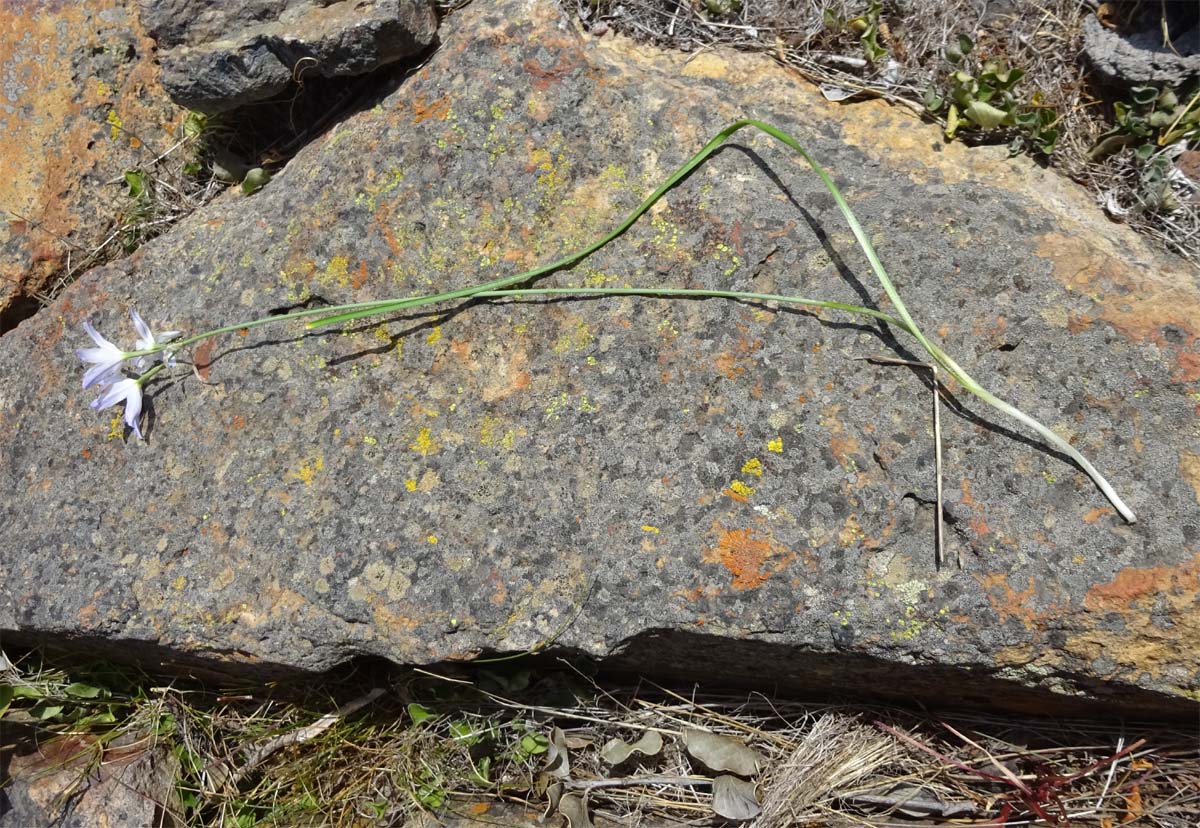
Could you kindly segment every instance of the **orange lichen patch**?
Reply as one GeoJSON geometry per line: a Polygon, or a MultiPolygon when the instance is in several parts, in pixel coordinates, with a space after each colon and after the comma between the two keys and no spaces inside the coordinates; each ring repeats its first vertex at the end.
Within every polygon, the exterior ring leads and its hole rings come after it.
{"type": "Polygon", "coordinates": [[[488,813],[491,809],[492,803],[488,801],[478,801],[470,804],[467,809],[467,813],[477,816],[488,813]]]}
{"type": "Polygon", "coordinates": [[[1113,514],[1116,512],[1110,507],[1097,507],[1088,511],[1083,518],[1084,522],[1088,524],[1093,524],[1102,516],[1108,514],[1113,514]]]}
{"type": "Polygon", "coordinates": [[[1179,460],[1179,466],[1181,474],[1190,484],[1195,492],[1197,502],[1200,503],[1200,455],[1193,454],[1186,452],[1181,452],[1179,460]]]}
{"type": "Polygon", "coordinates": [[[525,368],[529,358],[523,347],[504,352],[496,357],[489,368],[490,381],[482,388],[481,398],[488,403],[506,398],[515,392],[529,389],[532,383],[532,376],[525,368]]]}
{"type": "Polygon", "coordinates": [[[1066,325],[1068,332],[1072,334],[1077,334],[1089,328],[1094,321],[1094,317],[1084,315],[1072,311],[1068,313],[1066,325]]]}
{"type": "Polygon", "coordinates": [[[733,354],[728,352],[723,352],[716,357],[714,364],[718,372],[728,379],[732,380],[745,373],[746,369],[744,366],[740,365],[741,359],[733,354]]]}
{"type": "Polygon", "coordinates": [[[204,341],[195,349],[193,358],[194,370],[201,380],[205,382],[209,381],[211,368],[212,352],[216,343],[216,338],[211,338],[204,341]]]}
{"type": "Polygon", "coordinates": [[[1084,607],[1094,613],[1118,612],[1123,616],[1125,627],[1120,631],[1095,629],[1070,637],[1064,646],[1067,652],[1086,659],[1107,658],[1129,669],[1157,678],[1183,665],[1194,664],[1196,652],[1200,652],[1200,613],[1196,609],[1200,594],[1200,553],[1179,565],[1147,568],[1124,568],[1110,582],[1093,587],[1084,598],[1084,607]],[[1150,609],[1167,609],[1170,625],[1166,628],[1159,627],[1152,618],[1150,609]]]}
{"type": "Polygon", "coordinates": [[[0,132],[6,136],[5,166],[21,173],[0,177],[0,205],[20,216],[17,222],[0,221],[0,242],[11,254],[0,258],[0,309],[24,292],[26,296],[45,287],[47,280],[65,265],[67,251],[73,247],[90,249],[102,242],[112,216],[108,186],[96,171],[128,169],[144,157],[140,140],[120,127],[130,123],[139,135],[164,145],[173,127],[170,105],[157,80],[153,42],[143,36],[123,2],[100,0],[90,4],[37,4],[35,13],[21,4],[0,4],[0,65],[4,66],[7,112],[0,108],[0,132]],[[138,57],[90,61],[87,56],[110,52],[119,43],[136,49],[138,57]]]}
{"type": "Polygon", "coordinates": [[[535,59],[531,59],[524,62],[523,66],[524,70],[535,78],[533,85],[536,90],[544,90],[556,83],[561,82],[562,78],[574,70],[578,66],[570,60],[568,53],[564,50],[558,57],[554,65],[548,69],[535,59]]]}
{"type": "Polygon", "coordinates": [[[701,554],[706,563],[720,563],[733,575],[732,588],[739,591],[756,588],[795,559],[795,554],[778,545],[768,536],[763,536],[753,529],[728,530],[718,524],[715,528],[718,534],[717,545],[701,554]]]}
{"type": "Polygon", "coordinates": [[[821,410],[820,420],[823,427],[831,434],[830,441],[830,450],[838,464],[847,470],[855,467],[856,463],[854,456],[860,453],[861,447],[856,437],[846,432],[845,427],[839,417],[841,408],[841,404],[833,404],[821,410]]]}
{"type": "Polygon", "coordinates": [[[424,95],[416,95],[412,101],[414,123],[420,123],[428,119],[445,120],[450,110],[450,98],[442,97],[429,102],[424,95]]]}
{"type": "Polygon", "coordinates": [[[844,548],[849,547],[863,540],[865,535],[855,515],[851,514],[847,518],[842,528],[838,534],[838,540],[840,545],[844,548]]]}
{"type": "Polygon", "coordinates": [[[1173,379],[1178,382],[1185,383],[1200,381],[1200,354],[1192,352],[1180,352],[1176,359],[1176,368],[1172,375],[1173,379]]]}
{"type": "Polygon", "coordinates": [[[689,589],[676,591],[674,594],[679,597],[690,603],[695,603],[704,600],[709,600],[718,596],[722,591],[720,587],[709,585],[702,585],[689,589]]]}
{"type": "Polygon", "coordinates": [[[1028,579],[1026,588],[1018,592],[1011,585],[1005,572],[986,575],[976,575],[977,579],[986,592],[989,601],[1002,622],[1014,618],[1018,620],[1029,630],[1035,630],[1046,613],[1039,613],[1032,604],[1036,589],[1033,578],[1028,579]]]}
{"type": "Polygon", "coordinates": [[[1099,305],[1100,317],[1132,340],[1154,339],[1165,325],[1173,325],[1187,331],[1192,330],[1200,316],[1200,290],[1191,274],[1172,268],[1165,260],[1152,267],[1135,267],[1126,256],[1119,255],[1106,244],[1099,244],[1081,234],[1048,233],[1038,238],[1035,254],[1051,261],[1056,278],[1070,290],[1085,295],[1095,295],[1102,300],[1109,285],[1122,287],[1120,301],[1102,301],[1099,305]]]}
{"type": "Polygon", "coordinates": [[[1127,567],[1118,572],[1111,582],[1091,587],[1084,599],[1084,607],[1091,611],[1126,610],[1133,604],[1148,598],[1166,597],[1169,603],[1177,603],[1171,598],[1182,599],[1181,609],[1194,603],[1200,590],[1200,552],[1192,560],[1173,567],[1167,566],[1148,568],[1127,567]]]}

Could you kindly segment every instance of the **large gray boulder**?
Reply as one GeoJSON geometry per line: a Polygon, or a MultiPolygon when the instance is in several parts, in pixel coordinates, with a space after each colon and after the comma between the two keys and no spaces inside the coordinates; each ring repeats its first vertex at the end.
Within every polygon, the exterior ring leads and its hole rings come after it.
{"type": "MultiPolygon", "coordinates": [[[[879,102],[837,108],[768,58],[713,51],[690,57],[582,35],[550,0],[474,4],[448,21],[441,50],[403,85],[306,148],[256,197],[229,194],[126,260],[88,274],[51,307],[0,339],[0,472],[3,551],[0,628],[7,642],[47,641],[159,664],[229,671],[324,670],[362,653],[413,665],[551,645],[622,669],[794,690],[859,691],[1048,713],[1103,704],[1147,714],[1194,712],[1200,687],[1200,295],[1194,271],[1105,220],[1074,186],[1005,152],[943,145],[936,131],[879,102]],[[833,172],[921,323],[979,380],[1071,438],[1111,479],[1141,517],[1127,526],[1079,470],[960,391],[958,411],[944,413],[949,559],[961,553],[965,568],[935,567],[930,393],[921,372],[859,360],[916,353],[906,335],[857,320],[730,302],[633,299],[473,302],[309,333],[296,323],[226,337],[149,390],[146,442],[125,435],[118,411],[92,412],[75,355],[86,318],[111,338],[130,343],[129,307],[157,326],[196,331],[307,303],[352,301],[449,289],[545,263],[602,235],[724,124],[749,113],[794,133],[833,172]]],[[[717,286],[875,303],[882,296],[832,200],[802,161],[762,135],[744,132],[614,244],[544,284],[717,286]]]]}
{"type": "Polygon", "coordinates": [[[437,31],[437,16],[429,0],[248,0],[232,3],[203,0],[141,0],[142,23],[158,45],[164,87],[179,105],[213,115],[277,95],[294,83],[312,77],[334,78],[361,75],[418,53],[430,45],[437,31]]]}

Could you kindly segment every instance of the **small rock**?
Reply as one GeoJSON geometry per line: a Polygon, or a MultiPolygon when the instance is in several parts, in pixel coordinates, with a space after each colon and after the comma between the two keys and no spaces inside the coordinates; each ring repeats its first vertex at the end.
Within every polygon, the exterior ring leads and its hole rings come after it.
{"type": "Polygon", "coordinates": [[[1124,32],[1107,28],[1093,15],[1084,20],[1084,53],[1093,68],[1103,81],[1125,87],[1159,84],[1178,87],[1200,76],[1200,57],[1195,46],[1200,34],[1195,27],[1176,36],[1172,43],[1176,51],[1165,45],[1160,23],[1146,22],[1135,30],[1124,32]]]}
{"type": "Polygon", "coordinates": [[[277,95],[301,75],[331,78],[360,75],[419,52],[432,42],[437,29],[436,13],[428,0],[344,0],[327,4],[287,0],[233,3],[215,6],[195,0],[141,1],[142,24],[158,44],[165,88],[174,101],[187,108],[211,115],[277,95]]]}

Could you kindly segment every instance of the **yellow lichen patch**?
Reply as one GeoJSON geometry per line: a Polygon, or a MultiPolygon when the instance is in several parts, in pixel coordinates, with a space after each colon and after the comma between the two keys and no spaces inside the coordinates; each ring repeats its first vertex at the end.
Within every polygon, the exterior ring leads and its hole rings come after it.
{"type": "Polygon", "coordinates": [[[440,325],[434,325],[432,329],[426,338],[426,343],[430,345],[436,344],[442,337],[442,333],[440,325]]]}
{"type": "Polygon", "coordinates": [[[645,524],[641,526],[642,531],[652,534],[659,534],[661,530],[657,527],[649,524],[645,524]]]}
{"type": "Polygon", "coordinates": [[[747,485],[739,480],[732,480],[727,489],[744,499],[753,494],[754,488],[747,485]]]}
{"type": "Polygon", "coordinates": [[[435,545],[439,542],[439,538],[434,534],[429,534],[426,539],[427,543],[432,544],[430,545],[435,545]]]}
{"type": "Polygon", "coordinates": [[[555,353],[562,354],[572,350],[577,351],[583,350],[593,343],[594,337],[590,328],[583,319],[575,319],[570,327],[561,334],[552,346],[555,353]]]}
{"type": "Polygon", "coordinates": [[[727,77],[729,71],[729,64],[722,56],[713,52],[701,52],[686,63],[681,72],[684,77],[695,78],[719,79],[727,77]]]}
{"type": "Polygon", "coordinates": [[[114,440],[119,439],[123,436],[124,432],[123,419],[121,415],[115,415],[110,421],[109,431],[105,437],[106,442],[110,442],[114,440]]]}
{"type": "Polygon", "coordinates": [[[346,288],[350,286],[350,282],[348,266],[349,261],[347,257],[343,256],[336,256],[331,258],[323,274],[319,277],[319,281],[323,284],[328,285],[336,285],[340,287],[346,288]]]}
{"type": "Polygon", "coordinates": [[[777,437],[768,441],[767,445],[768,451],[776,453],[783,453],[783,441],[781,437],[777,437]]]}
{"type": "Polygon", "coordinates": [[[496,416],[487,415],[481,420],[479,432],[479,441],[481,445],[488,446],[497,445],[511,451],[514,447],[516,433],[515,429],[504,429],[502,420],[496,416]]]}
{"type": "Polygon", "coordinates": [[[380,184],[366,186],[363,192],[358,193],[355,199],[356,206],[367,206],[373,213],[377,208],[378,196],[386,194],[398,187],[405,177],[399,169],[391,171],[388,177],[380,184]]]}
{"type": "Polygon", "coordinates": [[[434,454],[441,450],[442,446],[432,435],[430,428],[424,427],[419,430],[418,434],[413,443],[409,444],[410,449],[417,452],[423,456],[434,454]]]}
{"type": "Polygon", "coordinates": [[[298,468],[289,475],[291,478],[299,480],[306,485],[311,485],[319,472],[323,471],[324,467],[323,457],[317,454],[315,457],[309,458],[302,461],[298,468]]]}
{"type": "Polygon", "coordinates": [[[717,523],[717,545],[701,554],[706,563],[721,563],[733,576],[731,586],[738,591],[760,587],[771,575],[783,570],[796,556],[779,545],[768,535],[764,536],[753,529],[728,530],[717,523]]]}
{"type": "Polygon", "coordinates": [[[405,479],[405,487],[408,492],[413,492],[417,491],[418,482],[415,478],[405,479]]]}
{"type": "Polygon", "coordinates": [[[763,469],[761,461],[757,458],[751,458],[742,465],[741,473],[753,475],[761,478],[763,475],[763,469]]]}

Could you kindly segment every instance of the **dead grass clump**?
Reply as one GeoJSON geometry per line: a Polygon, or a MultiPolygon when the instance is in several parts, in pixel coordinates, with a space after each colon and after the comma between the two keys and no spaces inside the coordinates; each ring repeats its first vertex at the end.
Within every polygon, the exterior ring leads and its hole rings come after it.
{"type": "Polygon", "coordinates": [[[979,824],[1191,828],[1200,809],[1200,748],[1194,732],[1147,724],[1050,720],[964,714],[941,716],[891,708],[797,703],[751,694],[731,695],[695,689],[686,696],[657,686],[601,687],[574,673],[478,670],[451,678],[421,671],[361,673],[290,689],[280,685],[216,691],[127,680],[110,690],[28,660],[14,668],[0,664],[0,721],[8,734],[4,751],[51,756],[55,741],[95,737],[95,756],[86,773],[138,745],[171,752],[180,771],[173,790],[156,794],[164,813],[178,826],[399,826],[423,814],[467,813],[480,802],[517,804],[519,812],[547,812],[583,828],[603,817],[621,824],[723,824],[723,817],[758,828],[795,826],[979,824]]]}

